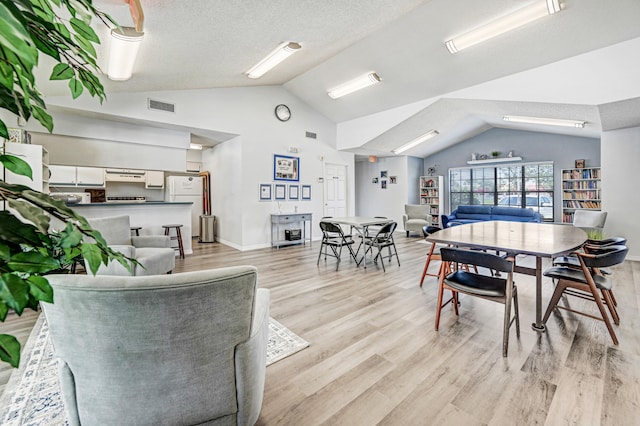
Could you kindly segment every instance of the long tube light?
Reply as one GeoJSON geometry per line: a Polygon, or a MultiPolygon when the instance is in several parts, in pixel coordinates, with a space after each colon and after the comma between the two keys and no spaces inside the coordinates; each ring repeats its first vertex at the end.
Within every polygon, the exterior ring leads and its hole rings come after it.
{"type": "Polygon", "coordinates": [[[294,42],[285,42],[281,44],[263,59],[246,72],[247,76],[250,78],[255,79],[259,78],[294,53],[301,49],[302,46],[298,43],[294,42]]]}
{"type": "Polygon", "coordinates": [[[445,42],[445,44],[450,53],[454,54],[464,49],[517,28],[538,19],[555,13],[561,11],[559,0],[539,0],[532,4],[524,7],[510,14],[489,23],[489,24],[479,27],[459,36],[445,42]]]}
{"type": "Polygon", "coordinates": [[[586,121],[580,120],[557,119],[549,118],[519,116],[505,115],[503,118],[504,121],[532,124],[551,125],[556,126],[560,126],[581,128],[585,128],[586,121]]]}
{"type": "Polygon", "coordinates": [[[344,83],[329,90],[328,94],[332,99],[336,99],[362,89],[381,82],[381,78],[379,76],[376,72],[371,72],[366,74],[344,83]]]}
{"type": "Polygon", "coordinates": [[[428,132],[399,147],[391,151],[395,154],[399,154],[412,148],[438,135],[440,133],[436,130],[432,130],[428,132]]]}
{"type": "Polygon", "coordinates": [[[117,81],[123,81],[131,78],[137,55],[145,33],[136,31],[136,29],[131,27],[120,27],[111,30],[110,47],[109,61],[108,65],[107,74],[109,79],[117,81]]]}

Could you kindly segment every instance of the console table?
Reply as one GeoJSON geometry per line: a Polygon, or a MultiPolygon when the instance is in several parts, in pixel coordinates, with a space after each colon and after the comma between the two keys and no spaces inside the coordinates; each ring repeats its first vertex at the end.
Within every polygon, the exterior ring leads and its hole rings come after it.
{"type": "Polygon", "coordinates": [[[311,243],[312,233],[312,213],[288,213],[286,214],[271,214],[271,246],[278,248],[281,246],[299,244],[305,244],[307,240],[311,243]],[[301,232],[301,236],[300,239],[294,240],[289,240],[285,239],[284,234],[281,230],[293,228],[291,224],[297,224],[301,232]],[[306,228],[306,223],[309,222],[309,232],[307,237],[306,228]]]}

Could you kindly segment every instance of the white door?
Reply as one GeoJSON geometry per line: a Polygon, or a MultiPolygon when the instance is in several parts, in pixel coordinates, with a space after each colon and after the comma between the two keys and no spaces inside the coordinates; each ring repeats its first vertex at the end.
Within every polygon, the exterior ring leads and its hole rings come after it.
{"type": "Polygon", "coordinates": [[[347,169],[346,165],[329,164],[325,164],[325,174],[324,178],[325,184],[325,202],[324,215],[326,216],[339,217],[347,216],[347,169]]]}

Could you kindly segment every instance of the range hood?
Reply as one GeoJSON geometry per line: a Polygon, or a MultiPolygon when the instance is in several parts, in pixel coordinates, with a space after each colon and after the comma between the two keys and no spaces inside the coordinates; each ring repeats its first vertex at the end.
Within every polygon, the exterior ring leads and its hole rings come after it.
{"type": "Polygon", "coordinates": [[[108,182],[139,182],[144,183],[146,176],[146,171],[142,170],[120,169],[105,169],[105,180],[108,182]]]}

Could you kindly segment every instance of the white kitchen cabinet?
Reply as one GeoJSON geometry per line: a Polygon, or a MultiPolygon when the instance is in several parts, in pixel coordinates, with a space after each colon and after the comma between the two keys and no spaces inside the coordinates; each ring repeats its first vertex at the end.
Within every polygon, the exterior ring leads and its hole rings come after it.
{"type": "Polygon", "coordinates": [[[76,167],[76,173],[78,187],[79,186],[105,187],[105,173],[103,168],[89,167],[76,167]]]}
{"type": "Polygon", "coordinates": [[[105,187],[104,168],[68,166],[58,165],[53,165],[49,167],[51,172],[50,183],[53,186],[68,186],[97,187],[105,187]]]}
{"type": "MultiPolygon", "coordinates": [[[[43,146],[39,145],[5,142],[4,145],[4,153],[16,156],[27,162],[30,166],[32,170],[32,179],[25,176],[15,174],[7,170],[5,171],[4,178],[7,183],[24,185],[34,190],[47,193],[49,192],[49,177],[48,152],[43,146]]],[[[2,165],[0,165],[0,173],[2,170],[2,165]]]]}
{"type": "Polygon", "coordinates": [[[163,171],[146,171],[145,184],[145,188],[152,189],[160,189],[164,188],[164,184],[165,180],[163,171]]]}

